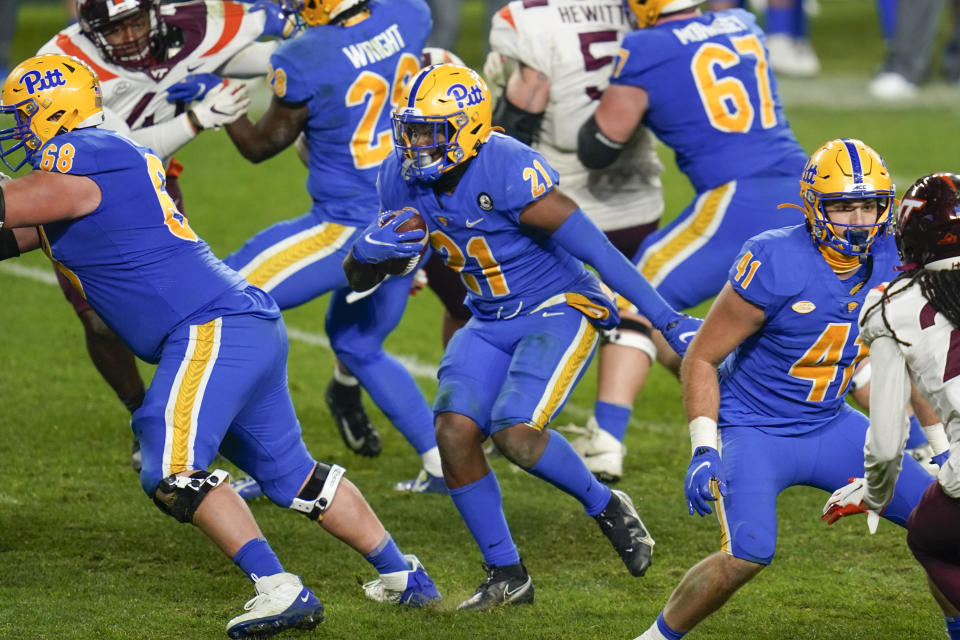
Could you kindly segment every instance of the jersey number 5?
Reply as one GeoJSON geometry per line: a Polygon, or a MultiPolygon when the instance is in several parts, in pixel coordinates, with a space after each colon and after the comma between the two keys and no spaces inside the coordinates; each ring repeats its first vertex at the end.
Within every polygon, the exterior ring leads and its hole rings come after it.
{"type": "Polygon", "coordinates": [[[760,110],[760,124],[763,129],[773,128],[777,124],[767,60],[762,45],[756,35],[730,38],[734,49],[715,43],[707,43],[701,46],[691,60],[691,70],[707,117],[711,125],[720,131],[734,133],[747,133],[754,125],[755,111],[747,86],[738,78],[731,76],[720,78],[717,74],[717,68],[725,70],[740,64],[745,56],[756,58],[754,72],[760,110]]]}

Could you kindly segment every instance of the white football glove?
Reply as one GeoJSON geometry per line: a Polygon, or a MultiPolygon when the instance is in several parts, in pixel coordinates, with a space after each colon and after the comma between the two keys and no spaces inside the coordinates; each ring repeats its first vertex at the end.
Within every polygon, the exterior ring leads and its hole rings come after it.
{"type": "Polygon", "coordinates": [[[221,126],[233,123],[247,112],[250,102],[245,83],[226,81],[210,90],[203,99],[191,109],[197,121],[203,129],[217,129],[221,126]]]}
{"type": "Polygon", "coordinates": [[[2,172],[0,172],[0,183],[2,183],[6,181],[12,180],[12,178],[6,174],[2,172]]]}
{"type": "Polygon", "coordinates": [[[823,508],[821,520],[826,520],[829,525],[842,517],[859,513],[866,513],[869,533],[874,534],[877,529],[879,521],[879,511],[863,507],[862,502],[866,492],[866,483],[864,478],[850,478],[850,483],[836,490],[830,497],[823,508]]]}
{"type": "Polygon", "coordinates": [[[482,73],[489,87],[505,87],[509,76],[509,72],[512,71],[512,64],[508,66],[508,62],[506,58],[497,52],[492,51],[488,53],[482,68],[482,73]]]}

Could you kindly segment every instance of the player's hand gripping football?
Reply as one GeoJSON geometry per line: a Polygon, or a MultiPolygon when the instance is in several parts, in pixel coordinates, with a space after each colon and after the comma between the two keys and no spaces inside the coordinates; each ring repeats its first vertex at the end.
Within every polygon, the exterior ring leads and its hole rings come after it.
{"type": "Polygon", "coordinates": [[[361,263],[379,263],[398,258],[411,258],[419,254],[422,248],[421,241],[426,233],[421,229],[399,232],[397,228],[418,213],[413,208],[406,208],[397,212],[389,210],[381,213],[368,227],[363,230],[353,246],[353,255],[361,263]]]}
{"type": "Polygon", "coordinates": [[[203,129],[217,128],[221,126],[233,123],[245,114],[250,104],[250,100],[245,83],[231,82],[225,79],[222,83],[211,89],[201,101],[191,109],[197,121],[203,129]]]}
{"type": "Polygon", "coordinates": [[[726,479],[719,453],[714,447],[702,446],[695,450],[688,467],[685,479],[685,491],[689,514],[693,515],[695,511],[702,516],[713,513],[707,501],[716,501],[717,497],[711,491],[713,484],[721,496],[726,496],[726,479]]]}
{"type": "Polygon", "coordinates": [[[867,513],[867,525],[870,534],[874,534],[878,527],[880,512],[863,506],[862,502],[866,492],[866,483],[864,478],[849,478],[849,484],[836,490],[830,497],[823,508],[821,520],[826,520],[828,524],[832,524],[842,517],[862,513],[867,513]]]}
{"type": "Polygon", "coordinates": [[[695,317],[685,314],[677,313],[675,318],[668,323],[662,330],[663,337],[669,345],[679,356],[683,357],[693,337],[703,323],[703,319],[695,317]]]}
{"type": "Polygon", "coordinates": [[[166,99],[169,102],[191,102],[201,100],[207,95],[209,91],[224,81],[218,74],[211,73],[188,74],[183,81],[173,84],[168,88],[166,99]]]}

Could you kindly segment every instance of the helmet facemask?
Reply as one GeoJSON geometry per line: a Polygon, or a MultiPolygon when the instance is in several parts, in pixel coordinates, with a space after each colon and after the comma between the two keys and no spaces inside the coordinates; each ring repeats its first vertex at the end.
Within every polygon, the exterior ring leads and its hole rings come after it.
{"type": "Polygon", "coordinates": [[[166,27],[160,15],[160,2],[156,0],[144,0],[134,3],[134,8],[111,16],[108,9],[99,0],[89,0],[81,3],[78,11],[81,27],[85,35],[95,44],[105,59],[120,66],[135,70],[145,70],[163,59],[165,54],[164,39],[166,27]],[[132,33],[138,34],[132,38],[124,38],[125,34],[132,33]]]}
{"type": "Polygon", "coordinates": [[[402,109],[392,117],[394,128],[394,144],[402,158],[402,172],[405,178],[417,180],[421,182],[432,182],[449,169],[458,164],[464,159],[465,154],[458,142],[460,128],[469,121],[465,113],[460,112],[446,116],[426,116],[418,114],[414,110],[402,109]]]}
{"type": "Polygon", "coordinates": [[[876,237],[885,234],[890,223],[889,214],[891,197],[857,196],[833,197],[821,196],[817,207],[818,213],[813,222],[820,242],[845,255],[858,257],[866,255],[876,237]],[[865,224],[852,224],[832,221],[828,212],[829,205],[837,203],[875,201],[877,214],[874,222],[865,224]]]}

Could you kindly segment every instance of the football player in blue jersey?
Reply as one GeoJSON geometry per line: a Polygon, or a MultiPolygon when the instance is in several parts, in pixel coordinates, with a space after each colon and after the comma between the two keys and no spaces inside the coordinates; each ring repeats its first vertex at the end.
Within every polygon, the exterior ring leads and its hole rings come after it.
{"type": "MultiPolygon", "coordinates": [[[[738,9],[702,14],[696,0],[627,0],[626,5],[635,16],[638,28],[624,36],[613,74],[595,112],[579,129],[578,155],[584,166],[600,170],[612,164],[641,122],[676,153],[677,164],[696,190],[695,198],[673,221],[645,238],[633,261],[671,306],[682,310],[697,305],[717,294],[724,284],[726,271],[744,240],[758,233],[787,224],[790,220],[776,209],[779,204],[796,200],[796,179],[807,158],[790,129],[778,97],[776,79],[769,68],[763,34],[751,13],[738,9]]],[[[642,367],[620,369],[616,387],[621,394],[607,393],[607,403],[626,409],[618,415],[604,409],[599,427],[622,442],[636,388],[643,386],[642,367]]],[[[654,334],[658,360],[676,372],[680,362],[654,334]]],[[[616,451],[620,446],[609,437],[595,439],[616,451]]]]}
{"type": "Polygon", "coordinates": [[[509,461],[576,498],[610,540],[633,576],[640,576],[648,569],[653,542],[626,492],[612,491],[595,479],[564,438],[548,427],[590,362],[601,330],[617,325],[619,315],[612,295],[583,264],[593,264],[603,279],[643,311],[680,352],[700,322],[674,311],[574,203],[557,188],[559,176],[542,155],[521,142],[492,129],[490,92],[478,74],[463,66],[444,64],[424,68],[407,85],[393,118],[396,153],[383,160],[378,181],[383,227],[374,220],[356,240],[344,265],[354,289],[366,290],[384,278],[382,263],[416,254],[423,231],[394,232],[399,222],[420,214],[428,226],[430,246],[463,278],[473,318],[452,336],[441,362],[434,410],[444,476],[455,504],[482,553],[488,576],[473,596],[460,604],[459,609],[485,609],[501,603],[532,603],[534,586],[514,543],[502,510],[499,484],[484,455],[482,443],[489,436],[509,461]]]}
{"type": "Polygon", "coordinates": [[[301,131],[305,136],[308,170],[307,189],[313,201],[311,210],[299,218],[280,222],[260,232],[224,261],[273,297],[281,309],[292,308],[332,291],[325,327],[339,364],[325,396],[346,444],[360,455],[375,456],[381,451],[380,439],[362,411],[358,382],[422,457],[423,469],[415,479],[397,484],[397,489],[419,492],[445,492],[429,406],[408,370],[383,350],[383,340],[402,318],[413,276],[392,278],[371,295],[355,301],[340,266],[359,229],[364,228],[377,213],[376,178],[380,163],[392,150],[389,117],[404,85],[418,70],[421,52],[432,25],[425,0],[318,0],[306,4],[301,11],[308,26],[302,35],[283,44],[272,56],[270,82],[274,95],[268,111],[254,124],[246,116],[227,126],[228,133],[241,153],[254,163],[270,158],[295,142],[301,131]]]}
{"type": "Polygon", "coordinates": [[[288,346],[283,320],[273,299],[218,260],[191,227],[166,190],[163,161],[151,151],[97,125],[103,121],[100,86],[96,74],[77,58],[52,54],[28,59],[10,73],[0,95],[0,113],[12,115],[16,125],[0,131],[0,153],[5,163],[22,150],[35,171],[0,185],[0,259],[40,247],[105,321],[139,358],[158,365],[143,402],[133,415],[133,428],[142,446],[141,486],[165,514],[198,527],[253,581],[257,594],[226,627],[230,638],[263,637],[288,628],[311,628],[323,620],[323,605],[298,576],[285,572],[243,500],[229,487],[225,470],[206,471],[218,452],[256,479],[274,504],[301,512],[365,557],[381,575],[363,587],[368,598],[419,606],[441,597],[416,557],[402,553],[341,467],[312,459],[303,442],[285,377],[288,346]]]}
{"type": "MultiPolygon", "coordinates": [[[[683,359],[681,374],[685,409],[690,423],[692,454],[684,485],[690,513],[709,514],[714,500],[721,529],[721,549],[690,569],[673,592],[656,621],[639,638],[646,640],[677,640],[701,622],[774,559],[777,527],[776,501],[781,490],[803,484],[832,492],[847,485],[849,477],[863,477],[863,451],[868,419],[843,401],[855,364],[868,353],[859,334],[858,317],[869,289],[891,278],[899,261],[889,229],[894,190],[889,173],[878,153],[859,140],[839,139],[825,143],[811,156],[799,177],[805,224],[768,231],[746,241],[729,271],[727,281],[683,359]]],[[[903,527],[932,478],[913,458],[908,458],[883,517],[903,527]]]]}

